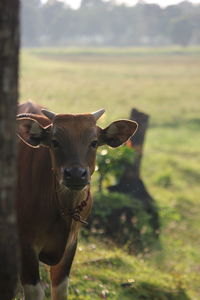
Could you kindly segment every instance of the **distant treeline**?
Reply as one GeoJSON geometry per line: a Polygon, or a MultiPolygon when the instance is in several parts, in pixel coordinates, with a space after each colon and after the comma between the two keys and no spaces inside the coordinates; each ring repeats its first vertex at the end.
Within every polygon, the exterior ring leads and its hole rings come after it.
{"type": "Polygon", "coordinates": [[[200,5],[193,5],[192,3],[185,1],[177,5],[173,5],[163,8],[155,4],[148,4],[139,0],[137,5],[130,7],[123,5],[118,5],[113,1],[105,2],[102,0],[82,0],[80,8],[76,10],[69,7],[63,2],[56,0],[49,0],[44,4],[39,0],[22,0],[21,24],[22,30],[22,46],[71,46],[75,45],[84,46],[152,46],[184,45],[200,45],[200,5]]]}

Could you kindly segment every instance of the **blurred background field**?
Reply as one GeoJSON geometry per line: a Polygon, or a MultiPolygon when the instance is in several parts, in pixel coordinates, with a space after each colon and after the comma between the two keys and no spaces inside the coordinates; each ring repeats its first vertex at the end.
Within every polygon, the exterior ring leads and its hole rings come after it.
{"type": "MultiPolygon", "coordinates": [[[[124,249],[118,249],[116,245],[104,239],[89,238],[89,242],[82,237],[72,271],[69,300],[81,299],[119,299],[180,300],[199,300],[200,290],[200,184],[200,150],[199,130],[200,126],[200,49],[196,47],[190,48],[173,47],[171,48],[84,48],[50,49],[46,48],[21,50],[20,91],[20,101],[32,100],[58,113],[72,113],[91,112],[102,108],[106,108],[106,113],[98,123],[102,127],[119,118],[129,118],[130,110],[134,107],[150,115],[150,122],[146,137],[142,169],[142,177],[149,191],[158,206],[162,225],[160,234],[161,248],[153,251],[149,251],[133,255],[128,254],[124,244],[124,249]]],[[[47,288],[47,300],[49,292],[47,288]]]]}

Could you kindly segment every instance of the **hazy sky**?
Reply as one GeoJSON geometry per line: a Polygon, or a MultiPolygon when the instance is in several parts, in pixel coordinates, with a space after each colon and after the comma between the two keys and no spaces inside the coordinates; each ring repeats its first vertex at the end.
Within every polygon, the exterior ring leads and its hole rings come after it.
{"type": "MultiPolygon", "coordinates": [[[[163,7],[169,5],[176,4],[182,2],[181,0],[145,0],[146,3],[156,3],[163,7]]],[[[61,0],[67,3],[72,7],[75,8],[79,7],[81,0],[61,0]]],[[[129,5],[133,5],[137,3],[137,0],[115,0],[116,2],[121,3],[125,3],[129,5]]],[[[196,3],[200,4],[200,0],[190,0],[190,2],[196,3]]],[[[46,2],[45,0],[42,1],[46,2]]]]}

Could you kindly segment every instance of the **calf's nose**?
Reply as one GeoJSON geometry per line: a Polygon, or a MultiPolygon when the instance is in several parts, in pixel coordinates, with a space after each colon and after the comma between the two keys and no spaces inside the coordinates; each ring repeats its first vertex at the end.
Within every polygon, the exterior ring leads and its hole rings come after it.
{"type": "Polygon", "coordinates": [[[74,167],[70,168],[65,168],[63,173],[64,181],[65,185],[71,189],[77,189],[79,190],[89,183],[88,180],[89,180],[88,171],[86,168],[78,167],[74,167]]]}
{"type": "Polygon", "coordinates": [[[64,175],[65,179],[70,180],[70,179],[77,180],[81,180],[79,179],[83,180],[86,179],[87,175],[87,169],[79,167],[75,167],[73,168],[65,168],[64,171],[64,175]]]}

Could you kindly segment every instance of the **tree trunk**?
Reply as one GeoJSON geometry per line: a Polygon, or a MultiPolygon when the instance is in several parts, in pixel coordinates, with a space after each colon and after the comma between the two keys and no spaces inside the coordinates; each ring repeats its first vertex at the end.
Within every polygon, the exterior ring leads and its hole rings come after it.
{"type": "Polygon", "coordinates": [[[16,218],[14,209],[14,205],[16,178],[16,137],[15,130],[16,106],[18,95],[18,63],[19,41],[19,0],[0,0],[0,298],[4,300],[9,300],[13,298],[16,286],[19,260],[18,242],[16,224],[16,218]]]}

